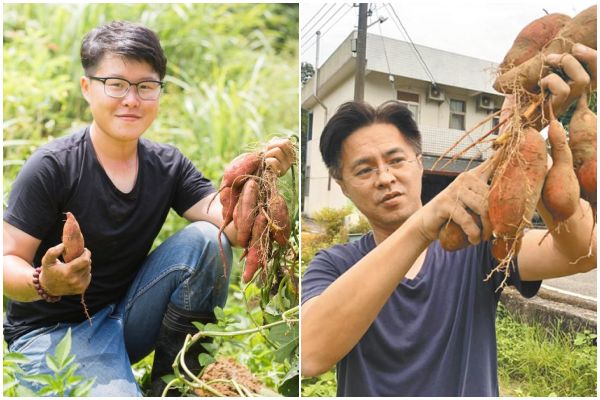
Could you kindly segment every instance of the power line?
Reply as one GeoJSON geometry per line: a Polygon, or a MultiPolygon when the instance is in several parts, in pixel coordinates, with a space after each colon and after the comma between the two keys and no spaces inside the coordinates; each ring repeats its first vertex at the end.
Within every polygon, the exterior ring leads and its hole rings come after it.
{"type": "Polygon", "coordinates": [[[322,14],[320,18],[314,23],[312,27],[305,32],[307,34],[316,26],[320,23],[323,18],[335,7],[336,3],[332,3],[331,5],[324,14],[322,14]]]}
{"type": "Polygon", "coordinates": [[[437,84],[434,77],[422,56],[414,43],[410,37],[407,30],[402,23],[400,19],[396,13],[391,3],[387,3],[391,9],[393,13],[401,27],[402,31],[403,31],[412,47],[417,55],[418,59],[425,70],[425,72],[428,76],[434,86],[437,84]]]}
{"type": "Polygon", "coordinates": [[[305,27],[301,28],[301,32],[305,30],[306,28],[314,19],[323,9],[324,8],[325,8],[327,4],[323,4],[323,5],[310,19],[304,26],[305,27]]]}
{"type": "Polygon", "coordinates": [[[393,75],[392,75],[389,61],[385,44],[385,42],[381,26],[381,19],[377,8],[375,8],[375,12],[380,22],[378,25],[379,30],[382,44],[388,72],[388,77],[394,96],[396,95],[396,89],[394,84],[393,75]]]}
{"type": "MultiPolygon", "coordinates": [[[[342,4],[323,24],[317,31],[321,31],[321,38],[338,23],[353,7],[346,4],[342,4]],[[323,30],[327,25],[344,7],[348,7],[345,13],[341,14],[339,18],[331,25],[330,25],[328,29],[324,31],[323,30]]],[[[303,43],[304,50],[302,50],[301,54],[305,53],[316,44],[316,34],[308,39],[305,43],[303,43]],[[315,39],[312,43],[310,42],[315,39]]]]}

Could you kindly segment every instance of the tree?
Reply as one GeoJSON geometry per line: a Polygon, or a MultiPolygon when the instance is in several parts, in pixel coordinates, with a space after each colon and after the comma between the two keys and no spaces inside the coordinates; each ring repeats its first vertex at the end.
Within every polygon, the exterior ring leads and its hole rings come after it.
{"type": "Polygon", "coordinates": [[[313,65],[307,62],[302,62],[301,65],[301,82],[302,86],[314,75],[315,71],[313,65]]]}

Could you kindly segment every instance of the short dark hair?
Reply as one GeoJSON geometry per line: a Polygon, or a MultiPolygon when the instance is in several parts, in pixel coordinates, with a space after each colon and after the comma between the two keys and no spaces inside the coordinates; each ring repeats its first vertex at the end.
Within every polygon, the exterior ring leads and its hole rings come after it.
{"type": "Polygon", "coordinates": [[[320,149],[322,157],[332,176],[337,179],[341,179],[341,167],[340,163],[342,146],[345,139],[358,129],[377,123],[388,123],[394,125],[409,143],[417,155],[421,154],[422,139],[416,123],[410,111],[401,102],[390,100],[375,108],[366,102],[352,101],[342,104],[328,122],[323,130],[320,141],[320,149]]]}
{"type": "Polygon", "coordinates": [[[166,73],[167,60],[160,43],[158,36],[151,30],[142,25],[124,21],[115,21],[99,26],[90,31],[83,39],[80,51],[81,62],[86,75],[91,75],[101,61],[105,54],[115,54],[138,61],[146,62],[157,72],[162,80],[166,73]]]}

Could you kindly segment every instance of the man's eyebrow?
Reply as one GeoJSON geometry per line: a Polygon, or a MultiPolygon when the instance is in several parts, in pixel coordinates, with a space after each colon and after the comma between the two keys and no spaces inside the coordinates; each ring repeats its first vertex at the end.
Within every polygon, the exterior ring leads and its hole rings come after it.
{"type": "MultiPolygon", "coordinates": [[[[353,169],[362,164],[367,164],[372,161],[373,157],[367,156],[368,157],[363,157],[358,159],[351,163],[350,167],[353,169]]],[[[395,147],[388,150],[384,153],[384,156],[388,157],[394,155],[398,153],[405,155],[406,154],[404,150],[400,147],[395,147]]]]}
{"type": "MultiPolygon", "coordinates": [[[[133,83],[135,83],[136,81],[132,81],[128,79],[123,75],[119,74],[107,74],[103,76],[109,78],[117,78],[127,80],[133,83]]],[[[140,78],[137,82],[153,81],[159,81],[159,78],[157,78],[153,76],[147,76],[140,78]]]]}

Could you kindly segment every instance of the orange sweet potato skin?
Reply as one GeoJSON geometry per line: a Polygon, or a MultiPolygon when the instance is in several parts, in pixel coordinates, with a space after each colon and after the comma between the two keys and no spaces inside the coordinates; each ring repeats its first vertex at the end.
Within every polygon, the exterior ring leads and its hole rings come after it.
{"type": "MultiPolygon", "coordinates": [[[[546,160],[547,156],[545,142],[541,135],[534,128],[526,128],[522,133],[516,150],[507,155],[508,159],[505,168],[498,170],[492,181],[488,199],[489,215],[494,237],[507,241],[520,240],[524,225],[530,222],[540,196],[546,173],[546,160]]],[[[496,240],[493,244],[493,248],[501,245],[502,240],[496,240]]],[[[510,151],[507,147],[504,151],[510,151]]]]}
{"type": "Polygon", "coordinates": [[[511,94],[517,89],[522,88],[532,93],[539,93],[539,80],[550,73],[550,69],[544,65],[543,56],[554,53],[559,54],[571,52],[573,44],[580,43],[591,48],[596,49],[597,45],[597,9],[595,5],[577,14],[573,19],[566,23],[553,39],[544,46],[541,52],[541,56],[534,56],[517,66],[504,73],[501,69],[501,74],[496,80],[494,84],[494,89],[502,93],[511,94]]]}
{"type": "Polygon", "coordinates": [[[255,179],[249,179],[244,185],[238,202],[237,211],[234,220],[237,231],[237,238],[241,247],[247,247],[251,237],[252,229],[257,212],[257,203],[259,191],[259,185],[255,179]]]}
{"type": "Polygon", "coordinates": [[[67,211],[66,216],[67,218],[63,230],[62,240],[64,244],[63,259],[67,263],[80,256],[83,254],[85,245],[83,236],[79,225],[73,214],[67,211]]]}
{"type": "Polygon", "coordinates": [[[570,132],[570,140],[569,145],[573,155],[573,164],[581,189],[581,197],[591,203],[596,204],[596,186],[597,138],[597,117],[588,107],[587,102],[587,98],[584,94],[579,100],[569,126],[570,132]]]}
{"type": "Polygon", "coordinates": [[[518,65],[530,59],[542,50],[543,46],[556,36],[556,35],[571,18],[565,14],[553,13],[537,19],[526,26],[518,35],[513,44],[500,65],[500,72],[503,73],[518,65]]]}
{"type": "Polygon", "coordinates": [[[284,246],[286,245],[291,233],[291,228],[289,218],[289,213],[287,205],[284,198],[278,193],[273,196],[273,197],[268,207],[268,211],[274,225],[276,225],[272,231],[272,237],[279,245],[284,246]]]}
{"type": "Polygon", "coordinates": [[[268,222],[266,217],[263,213],[259,213],[257,216],[253,226],[250,244],[247,255],[243,275],[243,279],[244,283],[249,282],[259,268],[263,267],[266,260],[266,256],[268,243],[268,222]]]}
{"type": "Polygon", "coordinates": [[[573,158],[567,142],[566,134],[561,124],[555,119],[550,121],[548,132],[548,137],[551,145],[551,149],[553,164],[546,176],[542,192],[542,200],[544,205],[552,216],[555,222],[560,222],[567,219],[576,212],[579,204],[579,184],[573,168],[573,158]]]}
{"type": "Polygon", "coordinates": [[[224,187],[238,185],[243,185],[244,181],[243,177],[251,175],[255,173],[259,167],[262,161],[261,154],[252,152],[250,153],[244,153],[235,158],[225,169],[221,187],[224,187]]]}
{"type": "MultiPolygon", "coordinates": [[[[444,225],[440,231],[439,238],[442,248],[448,251],[456,251],[467,247],[471,245],[467,236],[458,224],[451,220],[446,224],[444,225]]],[[[466,210],[481,228],[482,227],[479,216],[469,209],[466,210]]]]}

